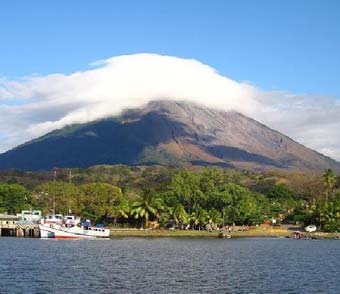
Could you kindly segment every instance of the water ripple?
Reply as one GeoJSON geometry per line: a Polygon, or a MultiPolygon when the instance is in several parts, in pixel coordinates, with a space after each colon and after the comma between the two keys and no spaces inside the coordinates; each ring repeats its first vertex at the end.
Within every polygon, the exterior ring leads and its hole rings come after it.
{"type": "Polygon", "coordinates": [[[293,293],[340,293],[339,278],[340,254],[340,242],[333,240],[316,241],[312,240],[271,239],[237,239],[233,240],[213,239],[186,239],[166,238],[154,239],[128,238],[109,240],[79,241],[46,240],[32,239],[0,238],[0,247],[2,251],[0,258],[0,293],[132,293],[293,293]]]}

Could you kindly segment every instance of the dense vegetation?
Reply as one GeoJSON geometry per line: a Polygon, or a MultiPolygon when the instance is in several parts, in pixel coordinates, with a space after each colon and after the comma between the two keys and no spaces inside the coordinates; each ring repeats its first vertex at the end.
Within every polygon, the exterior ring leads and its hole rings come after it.
{"type": "Polygon", "coordinates": [[[27,208],[40,209],[46,214],[53,210],[65,214],[71,213],[116,226],[135,227],[148,227],[155,226],[199,229],[216,228],[224,224],[249,225],[259,224],[274,218],[281,222],[300,223],[305,225],[315,224],[325,231],[340,231],[340,180],[331,170],[327,170],[322,176],[287,173],[260,173],[213,168],[200,168],[184,169],[161,167],[128,167],[120,166],[96,166],[88,169],[58,170],[54,172],[27,172],[13,171],[0,173],[0,212],[15,213],[27,208]]]}

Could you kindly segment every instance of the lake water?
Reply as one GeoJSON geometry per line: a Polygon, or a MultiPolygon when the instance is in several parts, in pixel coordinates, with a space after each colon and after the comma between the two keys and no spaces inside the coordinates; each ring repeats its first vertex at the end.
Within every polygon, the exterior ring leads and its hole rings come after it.
{"type": "Polygon", "coordinates": [[[267,293],[340,293],[340,241],[333,240],[254,239],[220,239],[128,238],[108,240],[74,241],[7,238],[2,237],[0,241],[0,293],[267,293]]]}

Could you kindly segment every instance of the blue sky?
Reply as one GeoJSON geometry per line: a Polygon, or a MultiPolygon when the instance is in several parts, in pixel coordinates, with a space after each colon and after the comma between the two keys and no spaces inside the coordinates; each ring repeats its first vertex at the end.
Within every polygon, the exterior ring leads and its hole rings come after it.
{"type": "Polygon", "coordinates": [[[171,55],[179,57],[196,59],[217,69],[221,74],[238,81],[247,81],[266,90],[278,89],[298,93],[318,94],[340,97],[340,1],[334,0],[304,1],[300,0],[240,1],[95,1],[11,1],[0,1],[0,76],[13,79],[32,74],[69,73],[87,68],[88,64],[96,60],[118,55],[145,52],[171,55]]]}
{"type": "Polygon", "coordinates": [[[149,0],[123,1],[105,0],[95,1],[85,0],[31,1],[3,0],[0,4],[0,153],[31,139],[68,124],[85,122],[113,115],[128,107],[137,107],[152,99],[167,98],[194,101],[219,109],[240,111],[281,132],[309,147],[340,161],[340,78],[340,0],[250,0],[246,1],[210,0],[149,0]],[[95,67],[89,64],[99,60],[104,61],[95,67]]]}

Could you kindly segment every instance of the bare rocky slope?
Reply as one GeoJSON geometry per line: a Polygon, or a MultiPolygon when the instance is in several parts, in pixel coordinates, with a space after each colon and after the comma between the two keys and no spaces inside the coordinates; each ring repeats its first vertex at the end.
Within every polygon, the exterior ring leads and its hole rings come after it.
{"type": "Polygon", "coordinates": [[[17,147],[0,155],[0,169],[8,169],[12,168],[28,170],[36,170],[51,169],[57,167],[84,167],[100,164],[122,164],[133,165],[150,164],[173,165],[177,166],[190,164],[199,165],[209,165],[256,170],[273,169],[320,172],[328,168],[340,171],[340,163],[310,149],[294,141],[288,137],[250,118],[235,112],[227,112],[210,109],[191,103],[168,101],[154,101],[140,109],[128,110],[119,116],[84,124],[73,125],[52,132],[44,136],[17,147]]]}

